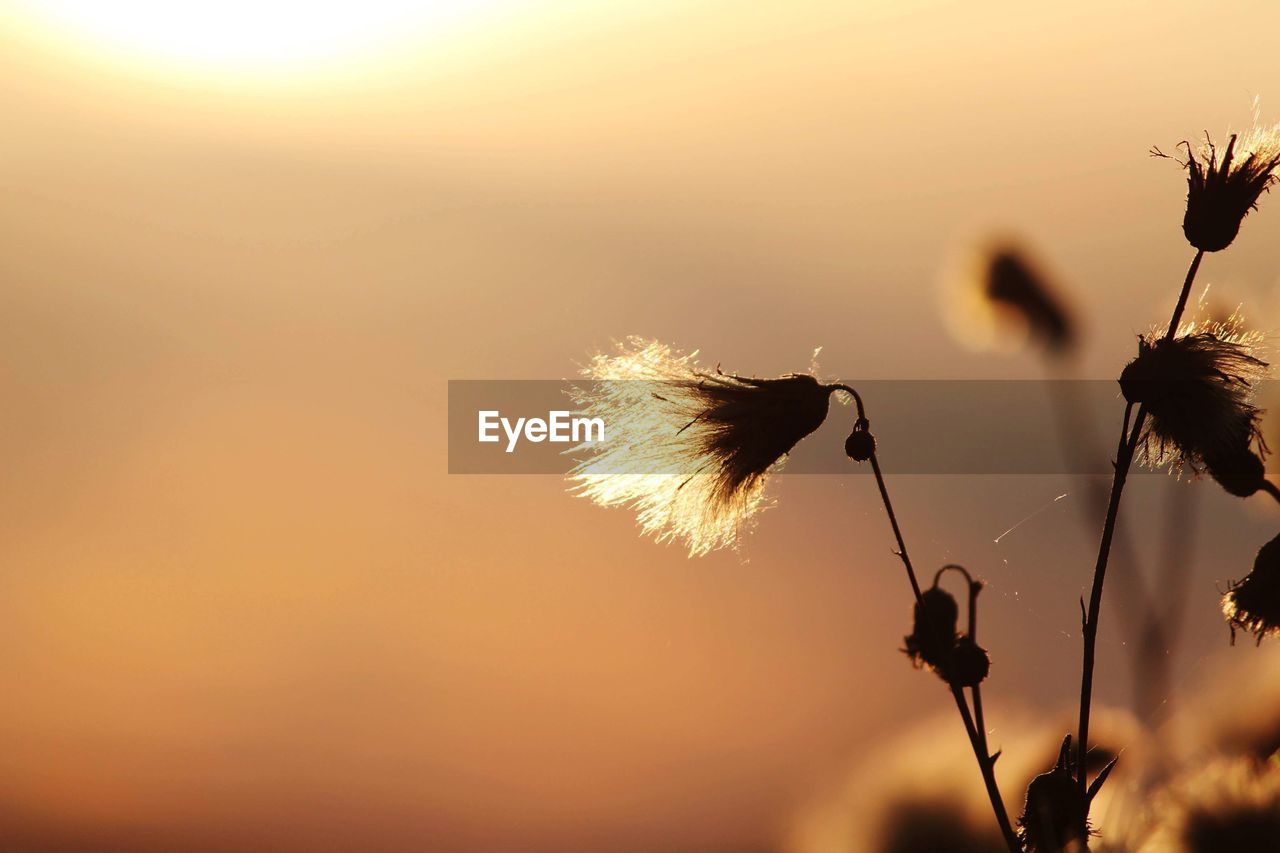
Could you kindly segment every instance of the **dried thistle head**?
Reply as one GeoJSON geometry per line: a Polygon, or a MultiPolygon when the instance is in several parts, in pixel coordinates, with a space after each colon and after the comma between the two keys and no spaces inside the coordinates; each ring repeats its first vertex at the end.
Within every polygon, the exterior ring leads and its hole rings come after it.
{"type": "Polygon", "coordinates": [[[1167,340],[1156,331],[1139,339],[1139,355],[1125,367],[1118,382],[1127,401],[1145,405],[1149,416],[1140,451],[1142,461],[1154,467],[1168,462],[1176,471],[1185,465],[1198,472],[1207,467],[1224,479],[1248,474],[1250,463],[1240,461],[1243,454],[1265,453],[1260,430],[1260,410],[1252,404],[1254,386],[1264,375],[1268,364],[1256,356],[1262,335],[1245,330],[1240,316],[1234,314],[1224,322],[1184,325],[1176,336],[1167,340]]]}
{"type": "Polygon", "coordinates": [[[1224,614],[1231,628],[1233,643],[1236,629],[1241,629],[1255,634],[1258,642],[1268,635],[1280,634],[1280,535],[1263,545],[1255,559],[1253,569],[1243,580],[1232,584],[1222,603],[1224,614]]]}
{"type": "Polygon", "coordinates": [[[743,528],[762,506],[766,478],[799,441],[823,424],[834,388],[807,374],[792,374],[777,378],[757,379],[701,369],[694,353],[683,354],[657,342],[630,337],[612,354],[596,355],[582,373],[594,382],[575,390],[575,401],[586,416],[602,418],[608,426],[609,442],[574,448],[585,457],[569,474],[576,492],[603,506],[625,505],[636,508],[642,530],[661,541],[684,540],[693,556],[736,543],[743,528]]]}
{"type": "Polygon", "coordinates": [[[1242,135],[1232,134],[1222,151],[1206,136],[1206,143],[1197,150],[1186,142],[1182,143],[1186,151],[1185,162],[1153,148],[1153,154],[1175,160],[1187,171],[1188,191],[1183,226],[1184,234],[1191,245],[1205,252],[1219,251],[1228,247],[1234,240],[1246,215],[1255,208],[1260,197],[1276,179],[1275,171],[1280,164],[1280,135],[1277,128],[1254,128],[1242,135]]]}

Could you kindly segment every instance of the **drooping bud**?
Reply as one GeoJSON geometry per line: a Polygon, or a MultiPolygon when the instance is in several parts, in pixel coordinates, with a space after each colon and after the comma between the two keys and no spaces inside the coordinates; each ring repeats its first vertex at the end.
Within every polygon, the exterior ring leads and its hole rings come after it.
{"type": "Polygon", "coordinates": [[[913,607],[913,629],[911,634],[904,638],[905,651],[916,666],[928,666],[941,673],[945,672],[957,639],[958,606],[953,596],[941,588],[935,586],[923,592],[920,599],[913,607]]]}
{"type": "Polygon", "coordinates": [[[876,450],[876,440],[863,421],[859,421],[845,443],[846,454],[853,460],[859,462],[864,462],[870,459],[876,450]]]}
{"type": "Polygon", "coordinates": [[[1205,455],[1205,465],[1208,472],[1228,493],[1238,497],[1249,497],[1262,488],[1265,480],[1265,469],[1263,459],[1246,445],[1228,453],[1213,453],[1205,455]]]}
{"type": "Polygon", "coordinates": [[[946,671],[951,682],[958,687],[974,687],[985,680],[990,670],[990,660],[988,652],[967,635],[963,635],[958,640],[951,654],[951,659],[946,671]]]}

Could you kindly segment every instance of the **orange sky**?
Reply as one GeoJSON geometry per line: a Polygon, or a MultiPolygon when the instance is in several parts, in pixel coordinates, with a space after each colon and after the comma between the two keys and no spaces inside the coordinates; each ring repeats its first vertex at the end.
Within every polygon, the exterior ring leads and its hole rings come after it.
{"type": "MultiPolygon", "coordinates": [[[[0,673],[0,834],[61,850],[105,839],[125,850],[208,849],[775,849],[802,807],[862,761],[870,744],[945,707],[945,695],[898,654],[910,600],[867,478],[784,477],[746,552],[694,560],[636,537],[633,518],[570,499],[558,478],[451,477],[444,472],[447,379],[569,376],[593,349],[630,333],[663,339],[747,374],[804,370],[818,345],[823,373],[844,378],[1036,377],[1031,359],[966,352],[948,338],[936,299],[942,269],[966,240],[997,227],[1027,236],[1073,294],[1088,323],[1087,373],[1106,378],[1131,354],[1134,334],[1165,315],[1191,254],[1178,231],[1183,185],[1175,166],[1146,158],[1148,147],[1248,123],[1255,94],[1265,117],[1280,115],[1272,40],[1280,12],[1263,2],[1211,14],[1191,2],[1135,6],[914,3],[525,5],[409,50],[282,80],[222,79],[98,54],[14,13],[0,19],[0,97],[6,116],[1,162],[0,417],[0,673]]],[[[1093,534],[1081,535],[1075,498],[1054,505],[996,544],[996,536],[1076,486],[1053,478],[911,478],[893,484],[908,536],[922,565],[959,559],[989,579],[983,630],[996,662],[988,701],[1053,710],[1071,705],[1078,677],[1077,598],[1088,582],[1093,534]]],[[[1227,647],[1213,585],[1241,575],[1275,521],[1208,489],[1182,671],[1188,685],[1227,647]]],[[[1208,259],[1203,273],[1217,297],[1273,328],[1280,212],[1262,205],[1230,252],[1208,259]]],[[[1127,518],[1154,555],[1166,480],[1139,477],[1127,518]]],[[[1125,701],[1125,667],[1114,613],[1104,613],[1099,686],[1104,700],[1125,701]]],[[[841,441],[845,410],[810,440],[841,441]]]]}

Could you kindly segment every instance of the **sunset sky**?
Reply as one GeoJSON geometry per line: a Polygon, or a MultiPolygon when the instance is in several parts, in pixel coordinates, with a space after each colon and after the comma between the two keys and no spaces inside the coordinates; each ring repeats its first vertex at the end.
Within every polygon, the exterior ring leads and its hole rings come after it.
{"type": "MultiPolygon", "coordinates": [[[[1147,150],[1233,129],[1280,118],[1273,4],[947,3],[471,2],[235,3],[185,18],[163,4],[0,0],[0,103],[4,103],[0,251],[0,835],[33,850],[625,850],[758,851],[794,848],[797,825],[895,735],[940,716],[939,735],[965,743],[945,690],[899,653],[911,602],[870,477],[782,476],[745,549],[696,559],[638,536],[634,515],[571,498],[561,477],[447,475],[447,380],[570,377],[592,353],[631,333],[666,341],[744,374],[805,371],[817,346],[822,373],[843,379],[1040,378],[1034,357],[967,350],[949,333],[938,296],[958,254],[989,233],[1018,234],[1037,252],[1087,323],[1082,375],[1109,380],[1135,351],[1135,334],[1166,318],[1192,253],[1180,231],[1185,179],[1147,150]]],[[[1090,579],[1097,534],[1080,526],[1080,483],[1064,477],[901,477],[892,486],[919,564],[961,561],[987,580],[982,627],[995,664],[986,692],[995,743],[1004,719],[1071,713],[1079,686],[1079,603],[1090,579]]],[[[1200,517],[1175,706],[1220,662],[1253,654],[1251,642],[1229,649],[1217,595],[1276,531],[1276,507],[1155,476],[1136,477],[1123,517],[1149,564],[1157,560],[1170,488],[1194,488],[1200,517]]],[[[1280,327],[1280,199],[1248,218],[1233,250],[1207,258],[1200,279],[1259,329],[1280,327]]],[[[1099,700],[1124,707],[1130,684],[1119,609],[1103,610],[1099,700]]],[[[810,442],[843,442],[850,414],[841,408],[810,442]]],[[[885,459],[912,451],[879,434],[885,459]]]]}

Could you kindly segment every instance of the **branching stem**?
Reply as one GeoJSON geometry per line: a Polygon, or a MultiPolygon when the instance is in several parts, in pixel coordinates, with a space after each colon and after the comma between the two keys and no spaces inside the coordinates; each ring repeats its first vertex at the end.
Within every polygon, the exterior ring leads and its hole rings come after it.
{"type": "MultiPolygon", "coordinates": [[[[1088,784],[1086,773],[1091,702],[1097,636],[1104,581],[1124,486],[1140,441],[1147,411],[1141,405],[1133,415],[1133,404],[1126,405],[1115,465],[1115,470],[1094,573],[1088,608],[1085,612],[1083,627],[1083,654],[1076,764],[1077,783],[1083,796],[1087,796],[1088,784]]],[[[1203,250],[1198,250],[1190,265],[1164,339],[1169,340],[1175,336],[1187,304],[1192,286],[1204,254],[1203,250]]]]}
{"type": "MultiPolygon", "coordinates": [[[[948,681],[948,685],[963,722],[980,769],[982,776],[998,825],[1011,853],[1021,853],[1022,847],[1010,821],[994,775],[994,762],[986,746],[986,734],[981,722],[976,724],[962,690],[948,681]]],[[[896,554],[902,561],[920,611],[925,612],[920,585],[906,548],[906,544],[893,507],[876,454],[872,453],[870,460],[884,508],[891,525],[897,546],[896,554]]],[[[981,704],[975,687],[975,712],[981,717],[981,704]]],[[[866,421],[860,405],[860,419],[866,421]]]]}

